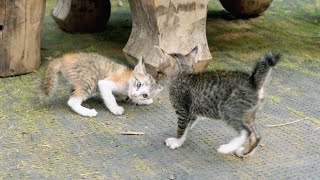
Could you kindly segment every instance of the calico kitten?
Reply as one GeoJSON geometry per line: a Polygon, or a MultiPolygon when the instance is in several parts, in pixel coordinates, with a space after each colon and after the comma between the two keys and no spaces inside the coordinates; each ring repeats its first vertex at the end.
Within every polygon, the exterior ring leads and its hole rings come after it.
{"type": "Polygon", "coordinates": [[[108,58],[95,53],[79,53],[66,54],[61,58],[56,59],[50,62],[46,71],[42,84],[40,96],[41,99],[51,97],[58,82],[58,77],[59,73],[72,85],[72,94],[68,101],[68,105],[77,113],[83,116],[88,116],[90,117],[98,115],[96,109],[89,109],[82,106],[82,102],[89,98],[100,94],[107,108],[115,115],[120,115],[124,113],[124,109],[116,103],[116,99],[121,100],[125,100],[130,98],[132,102],[141,105],[147,105],[153,103],[152,97],[162,90],[161,86],[157,85],[155,80],[150,74],[146,73],[145,66],[141,58],[133,70],[132,70],[125,66],[117,63],[108,58]]]}
{"type": "Polygon", "coordinates": [[[253,69],[252,73],[247,73],[235,71],[221,71],[197,73],[192,73],[192,65],[196,63],[195,57],[197,53],[197,46],[188,54],[184,56],[180,54],[169,54],[158,48],[158,54],[162,57],[162,61],[165,61],[162,71],[166,73],[171,80],[169,88],[170,99],[173,106],[178,117],[177,138],[169,138],[165,140],[166,145],[172,149],[180,147],[186,139],[187,133],[197,119],[197,115],[215,119],[221,119],[225,121],[235,129],[240,135],[227,144],[222,145],[218,148],[218,152],[223,154],[234,153],[240,157],[244,157],[253,153],[261,138],[256,130],[254,126],[255,115],[263,99],[263,92],[272,68],[279,61],[280,55],[272,53],[267,53],[264,58],[258,61],[253,69]]]}

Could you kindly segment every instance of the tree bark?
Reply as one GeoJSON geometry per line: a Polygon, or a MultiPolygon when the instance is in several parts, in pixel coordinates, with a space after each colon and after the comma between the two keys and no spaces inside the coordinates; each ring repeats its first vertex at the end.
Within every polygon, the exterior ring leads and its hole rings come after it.
{"type": "Polygon", "coordinates": [[[0,0],[0,77],[4,77],[9,76],[27,73],[36,70],[39,66],[41,62],[40,53],[40,38],[44,17],[46,0],[0,0]]]}
{"type": "Polygon", "coordinates": [[[56,5],[51,12],[53,18],[62,30],[73,33],[74,32],[85,33],[89,33],[100,32],[104,30],[104,28],[110,17],[111,5],[109,0],[57,0],[56,5]]]}
{"type": "Polygon", "coordinates": [[[179,53],[186,54],[192,50],[197,45],[199,49],[197,56],[199,62],[196,66],[196,71],[203,71],[211,58],[206,36],[206,30],[207,8],[208,0],[137,0],[129,0],[132,17],[132,31],[129,39],[123,50],[126,55],[127,59],[130,64],[135,64],[137,59],[143,57],[149,66],[148,71],[154,76],[159,67],[159,58],[154,48],[155,44],[169,53],[179,53]]]}

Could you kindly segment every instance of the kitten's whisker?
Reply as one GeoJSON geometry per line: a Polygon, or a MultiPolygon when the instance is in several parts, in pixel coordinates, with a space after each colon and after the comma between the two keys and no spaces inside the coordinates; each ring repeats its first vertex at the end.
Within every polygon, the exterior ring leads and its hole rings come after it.
{"type": "Polygon", "coordinates": [[[133,109],[136,105],[136,103],[132,101],[131,101],[130,105],[130,109],[133,109]]]}

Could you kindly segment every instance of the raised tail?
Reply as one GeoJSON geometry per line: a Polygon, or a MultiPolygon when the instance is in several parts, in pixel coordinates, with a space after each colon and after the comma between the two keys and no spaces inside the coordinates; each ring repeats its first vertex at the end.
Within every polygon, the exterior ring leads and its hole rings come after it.
{"type": "Polygon", "coordinates": [[[58,73],[60,72],[61,62],[61,57],[50,62],[45,73],[45,75],[42,81],[41,90],[40,95],[39,93],[39,98],[42,100],[49,97],[54,93],[56,86],[58,82],[58,73]]]}
{"type": "Polygon", "coordinates": [[[266,81],[268,78],[269,73],[272,67],[274,67],[278,62],[281,56],[279,53],[268,52],[262,59],[257,62],[253,70],[251,78],[252,78],[253,83],[256,87],[257,89],[261,89],[264,85],[266,82],[266,81]]]}

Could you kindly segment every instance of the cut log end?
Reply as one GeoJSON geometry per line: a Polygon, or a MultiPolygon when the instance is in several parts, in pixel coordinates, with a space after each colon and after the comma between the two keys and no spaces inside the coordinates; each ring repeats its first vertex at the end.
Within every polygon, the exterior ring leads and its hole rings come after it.
{"type": "Polygon", "coordinates": [[[110,17],[111,7],[110,0],[58,0],[56,5],[51,12],[51,15],[55,21],[61,29],[67,32],[73,33],[77,32],[78,33],[89,33],[100,32],[105,30],[105,26],[108,21],[110,17]]]}

